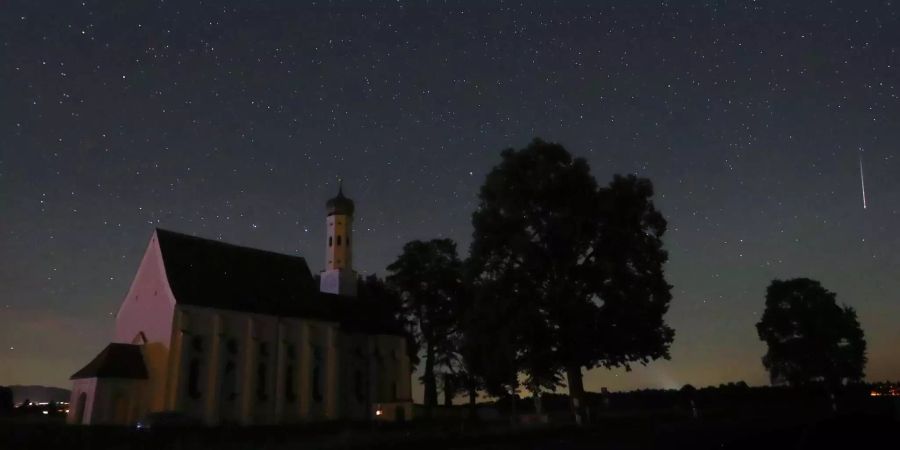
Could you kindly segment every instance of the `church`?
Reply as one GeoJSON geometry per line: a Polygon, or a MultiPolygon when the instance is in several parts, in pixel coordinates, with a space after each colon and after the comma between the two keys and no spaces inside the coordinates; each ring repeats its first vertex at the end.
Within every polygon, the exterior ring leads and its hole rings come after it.
{"type": "Polygon", "coordinates": [[[174,411],[211,425],[270,425],[329,420],[369,420],[402,421],[412,417],[411,370],[403,329],[388,314],[357,296],[358,276],[352,265],[352,228],[354,203],[339,190],[337,196],[327,201],[325,270],[320,273],[318,286],[304,258],[245,247],[158,229],[152,234],[132,284],[116,315],[114,340],[91,361],[71,376],[73,383],[68,420],[70,424],[106,424],[131,425],[153,412],[174,411]]]}

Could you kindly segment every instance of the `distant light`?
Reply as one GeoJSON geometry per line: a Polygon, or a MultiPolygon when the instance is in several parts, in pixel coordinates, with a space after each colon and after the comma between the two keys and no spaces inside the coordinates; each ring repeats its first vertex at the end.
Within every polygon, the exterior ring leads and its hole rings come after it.
{"type": "Polygon", "coordinates": [[[45,415],[48,415],[49,413],[49,411],[45,410],[41,412],[45,415]]]}
{"type": "Polygon", "coordinates": [[[383,411],[381,409],[377,409],[375,412],[376,416],[380,416],[383,415],[383,411]]]}
{"type": "Polygon", "coordinates": [[[873,390],[874,391],[870,391],[870,396],[872,397],[876,397],[881,396],[881,393],[877,391],[873,390]]]}
{"type": "Polygon", "coordinates": [[[68,414],[69,413],[69,409],[65,409],[65,413],[68,414]]]}

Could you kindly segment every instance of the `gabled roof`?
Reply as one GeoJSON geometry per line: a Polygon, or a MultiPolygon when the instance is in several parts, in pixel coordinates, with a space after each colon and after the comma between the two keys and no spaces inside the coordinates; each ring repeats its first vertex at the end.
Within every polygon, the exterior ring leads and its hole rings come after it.
{"type": "Polygon", "coordinates": [[[385,315],[377,313],[377,306],[356,298],[321,293],[304,258],[225,243],[157,228],[156,232],[168,281],[177,303],[205,307],[286,317],[300,317],[338,322],[348,331],[385,334],[399,334],[398,328],[389,321],[375,319],[385,315]]]}
{"type": "Polygon", "coordinates": [[[267,314],[292,311],[292,305],[308,302],[318,291],[306,262],[302,257],[282,254],[205,239],[157,228],[156,232],[169,284],[177,303],[267,314]]]}
{"type": "Polygon", "coordinates": [[[89,363],[70,377],[70,379],[101,378],[147,379],[148,376],[140,346],[131,344],[111,343],[89,363]]]}

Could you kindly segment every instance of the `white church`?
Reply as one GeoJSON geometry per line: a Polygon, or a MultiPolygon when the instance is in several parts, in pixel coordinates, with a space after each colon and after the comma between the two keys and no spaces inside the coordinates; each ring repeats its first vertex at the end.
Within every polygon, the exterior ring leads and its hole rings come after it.
{"type": "Polygon", "coordinates": [[[318,287],[304,258],[219,242],[160,229],[153,233],[136,274],[116,317],[114,340],[74,376],[68,420],[71,424],[133,424],[151,412],[175,411],[198,419],[207,424],[268,425],[339,419],[402,421],[412,416],[410,363],[402,328],[373,305],[356,297],[358,276],[352,267],[352,226],[354,203],[341,192],[327,202],[326,264],[318,287]]]}

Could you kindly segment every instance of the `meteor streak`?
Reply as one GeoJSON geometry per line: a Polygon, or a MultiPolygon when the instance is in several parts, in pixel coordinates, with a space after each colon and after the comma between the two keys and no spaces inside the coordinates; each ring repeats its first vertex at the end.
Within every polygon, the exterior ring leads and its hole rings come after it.
{"type": "Polygon", "coordinates": [[[861,154],[859,158],[859,163],[860,175],[862,195],[863,207],[865,210],[867,207],[866,195],[865,191],[864,176],[862,163],[861,154]]]}

